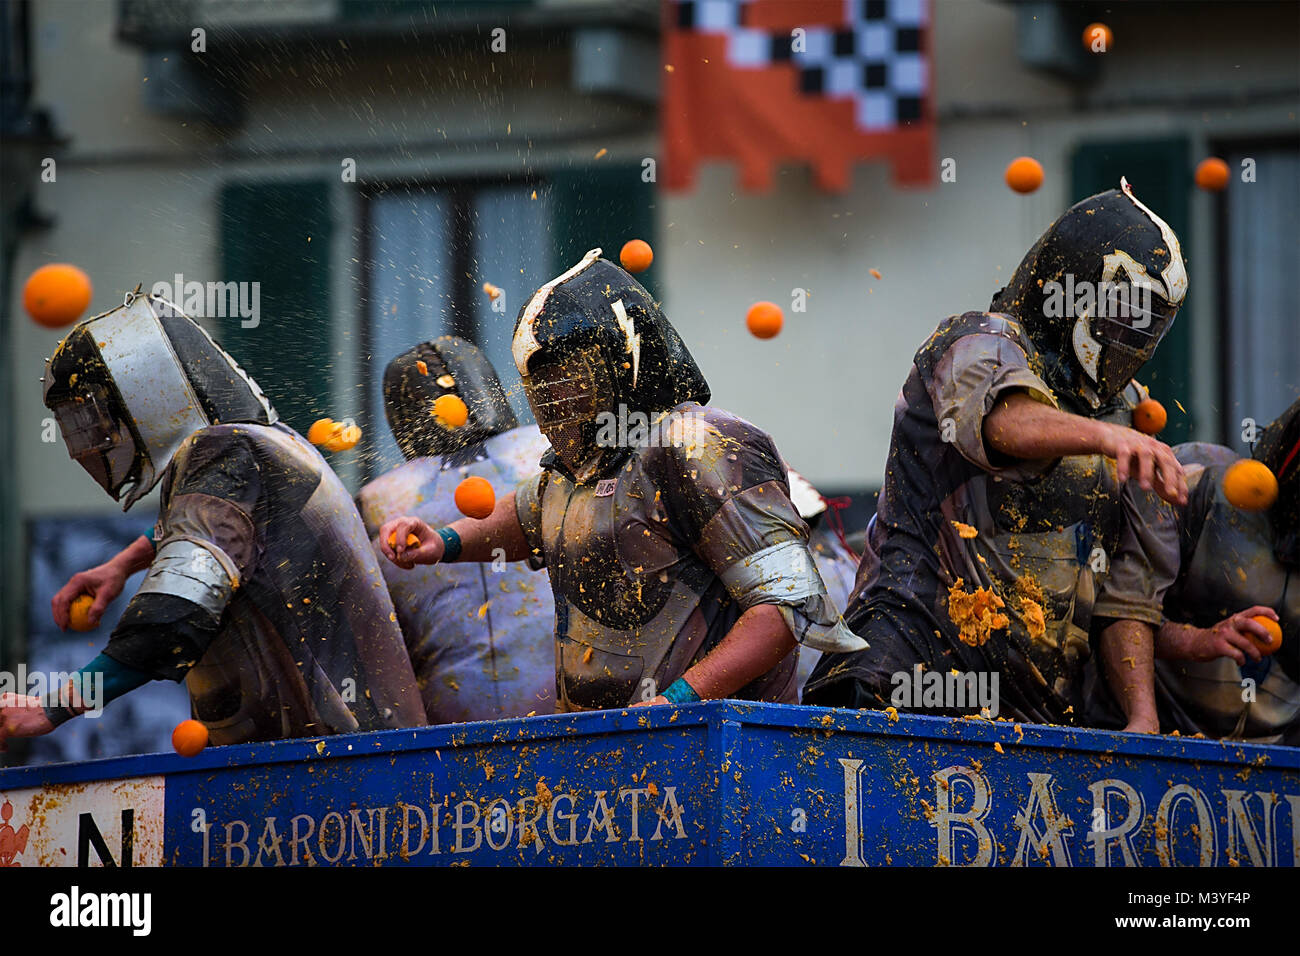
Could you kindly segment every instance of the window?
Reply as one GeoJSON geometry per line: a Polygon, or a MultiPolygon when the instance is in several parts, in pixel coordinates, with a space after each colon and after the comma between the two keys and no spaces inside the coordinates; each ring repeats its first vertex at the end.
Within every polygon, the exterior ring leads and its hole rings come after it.
{"type": "Polygon", "coordinates": [[[515,316],[526,297],[555,274],[549,233],[551,200],[531,182],[499,184],[459,184],[446,187],[395,190],[373,197],[369,203],[369,294],[366,313],[364,380],[366,384],[371,454],[365,457],[371,477],[405,461],[387,427],[383,407],[383,375],[388,362],[417,343],[452,333],[477,343],[493,364],[521,421],[532,420],[514,369],[510,348],[515,316]],[[502,290],[495,300],[483,291],[484,282],[502,290]]]}
{"type": "Polygon", "coordinates": [[[1262,428],[1290,405],[1300,392],[1296,373],[1300,366],[1300,324],[1294,296],[1300,249],[1300,141],[1222,145],[1215,152],[1227,161],[1232,177],[1219,202],[1220,328],[1223,383],[1223,430],[1227,444],[1246,454],[1249,450],[1242,437],[1244,419],[1250,417],[1262,428]],[[1255,182],[1241,182],[1242,164],[1253,158],[1255,182]]]}
{"type": "MultiPolygon", "coordinates": [[[[1109,189],[1119,189],[1121,176],[1126,178],[1141,201],[1165,220],[1179,237],[1185,259],[1189,259],[1194,237],[1190,236],[1189,193],[1192,188],[1190,168],[1190,145],[1185,138],[1083,144],[1074,152],[1072,172],[1073,202],[1109,189]]],[[[1162,402],[1169,413],[1168,424],[1158,437],[1170,445],[1188,441],[1197,433],[1189,394],[1193,386],[1190,370],[1191,331],[1189,302],[1198,294],[1196,279],[1193,275],[1188,296],[1172,326],[1152,358],[1137,375],[1137,380],[1149,388],[1152,397],[1162,402]]]]}
{"type": "MultiPolygon", "coordinates": [[[[456,334],[477,343],[494,366],[521,423],[533,421],[509,350],[516,318],[527,297],[591,248],[600,247],[615,262],[623,242],[636,237],[654,244],[654,184],[644,182],[640,164],[613,163],[558,171],[544,178],[451,181],[444,184],[394,185],[374,191],[367,199],[364,261],[367,268],[363,368],[367,406],[364,427],[370,453],[363,456],[367,480],[402,463],[403,459],[386,425],[381,382],[388,362],[417,343],[445,334],[456,334]],[[496,303],[482,290],[485,281],[503,290],[496,303]]],[[[637,277],[654,294],[655,267],[637,277]]]]}

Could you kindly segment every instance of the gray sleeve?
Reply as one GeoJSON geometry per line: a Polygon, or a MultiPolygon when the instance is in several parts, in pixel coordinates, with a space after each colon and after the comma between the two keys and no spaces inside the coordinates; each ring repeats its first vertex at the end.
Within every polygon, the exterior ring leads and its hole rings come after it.
{"type": "Polygon", "coordinates": [[[1125,519],[1115,554],[1111,556],[1109,573],[1101,583],[1093,611],[1094,617],[1140,621],[1159,627],[1163,620],[1164,595],[1176,580],[1180,565],[1180,548],[1178,517],[1173,507],[1151,492],[1142,490],[1135,481],[1127,481],[1121,492],[1120,499],[1125,519]]]}
{"type": "MultiPolygon", "coordinates": [[[[962,456],[980,468],[992,472],[1012,470],[994,465],[989,459],[982,432],[984,420],[1002,393],[1012,390],[1023,390],[1036,400],[1053,407],[1058,406],[1049,388],[1031,368],[1025,352],[1007,337],[995,334],[978,333],[963,336],[954,341],[936,365],[927,386],[940,429],[953,428],[951,442],[962,456]]],[[[1018,461],[1013,467],[1023,470],[1026,463],[1018,461]]]]}

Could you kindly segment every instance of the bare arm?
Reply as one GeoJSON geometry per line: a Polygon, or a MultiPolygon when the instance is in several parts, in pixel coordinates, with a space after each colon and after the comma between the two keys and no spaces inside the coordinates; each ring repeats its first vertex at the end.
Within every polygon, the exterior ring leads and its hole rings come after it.
{"type": "MultiPolygon", "coordinates": [[[[759,603],[745,611],[714,650],[685,673],[683,677],[700,698],[705,700],[726,698],[773,668],[797,645],[777,605],[759,603]]],[[[669,703],[662,695],[643,703],[650,704],[669,703]]]]}
{"type": "Polygon", "coordinates": [[[1104,670],[1112,690],[1119,701],[1128,720],[1125,730],[1129,732],[1158,733],[1159,726],[1154,696],[1153,628],[1146,623],[1129,620],[1119,620],[1106,627],[1101,634],[1100,647],[1104,670]]]}
{"type": "MultiPolygon", "coordinates": [[[[514,492],[498,499],[492,514],[484,519],[461,518],[449,525],[461,538],[462,551],[458,561],[473,562],[487,562],[493,560],[498,549],[504,552],[505,561],[522,561],[529,556],[530,550],[515,508],[514,492]]],[[[416,517],[404,516],[388,520],[381,528],[379,535],[381,550],[388,559],[400,567],[410,569],[416,564],[437,564],[444,554],[444,543],[434,529],[416,517]],[[419,543],[407,547],[407,535],[414,535],[419,543]],[[390,546],[390,537],[395,543],[390,546]]]]}
{"type": "Polygon", "coordinates": [[[1261,660],[1262,655],[1259,646],[1251,634],[1266,642],[1268,634],[1264,627],[1250,618],[1261,615],[1277,620],[1277,613],[1270,607],[1254,606],[1228,617],[1211,628],[1199,628],[1192,625],[1166,621],[1157,633],[1155,643],[1155,657],[1168,660],[1208,661],[1223,657],[1231,657],[1239,665],[1245,665],[1247,656],[1253,661],[1261,660]]]}
{"type": "Polygon", "coordinates": [[[1033,399],[1023,392],[1015,391],[1000,399],[983,421],[983,438],[988,447],[1013,458],[1035,460],[1051,459],[1069,455],[1101,454],[1115,460],[1120,484],[1134,476],[1144,490],[1152,490],[1171,503],[1181,505],[1187,501],[1187,487],[1183,469],[1167,445],[1134,429],[1060,411],[1033,399]]]}
{"type": "Polygon", "coordinates": [[[146,569],[151,565],[155,555],[154,545],[147,536],[142,535],[104,564],[75,574],[53,597],[51,607],[55,623],[63,630],[69,626],[69,608],[73,601],[82,594],[89,594],[95,599],[87,614],[92,624],[97,625],[108,606],[122,591],[126,581],[132,574],[146,569]]]}

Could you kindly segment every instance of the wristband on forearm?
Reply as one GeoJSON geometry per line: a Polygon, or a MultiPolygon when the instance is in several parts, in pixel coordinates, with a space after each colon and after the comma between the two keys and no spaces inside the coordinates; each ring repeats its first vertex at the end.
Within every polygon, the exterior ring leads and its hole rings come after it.
{"type": "Polygon", "coordinates": [[[462,552],[462,542],[458,533],[449,526],[436,529],[436,533],[444,542],[444,553],[440,561],[445,563],[457,560],[462,552]]]}
{"type": "Polygon", "coordinates": [[[112,700],[150,681],[151,676],[101,653],[72,677],[80,689],[93,688],[98,692],[93,695],[81,694],[82,709],[76,709],[64,688],[52,688],[40,701],[52,725],[56,727],[88,710],[99,710],[112,700]]]}
{"type": "Polygon", "coordinates": [[[700,702],[702,698],[698,694],[684,678],[679,678],[670,685],[662,694],[670,703],[681,704],[700,702]]]}

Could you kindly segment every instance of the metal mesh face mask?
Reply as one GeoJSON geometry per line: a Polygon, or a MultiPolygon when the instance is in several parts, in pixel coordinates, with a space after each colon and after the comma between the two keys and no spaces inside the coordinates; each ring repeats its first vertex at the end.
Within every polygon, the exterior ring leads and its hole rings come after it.
{"type": "Polygon", "coordinates": [[[1020,322],[1043,359],[1050,385],[1062,394],[1079,396],[1093,409],[1117,395],[1153,355],[1185,297],[1188,279],[1178,238],[1168,224],[1138,200],[1123,178],[1120,189],[1100,193],[1076,204],[1059,217],[1027,253],[1007,286],[994,296],[990,310],[1010,314],[1020,322]]]}
{"type": "Polygon", "coordinates": [[[1075,353],[1094,382],[1100,395],[1109,396],[1121,390],[1151,358],[1172,325],[1177,308],[1153,297],[1140,286],[1135,284],[1111,286],[1096,316],[1082,316],[1077,320],[1075,334],[1075,353]]]}
{"type": "Polygon", "coordinates": [[[87,389],[80,400],[70,400],[59,404],[53,409],[71,458],[77,461],[106,492],[116,500],[120,497],[124,485],[138,477],[136,441],[128,425],[114,413],[111,399],[106,389],[99,386],[87,389]]]}
{"type": "Polygon", "coordinates": [[[600,352],[596,347],[571,352],[561,361],[534,360],[527,375],[521,376],[525,392],[539,427],[551,442],[556,453],[570,468],[576,470],[600,452],[594,440],[599,413],[607,410],[611,395],[600,352]]]}
{"type": "Polygon", "coordinates": [[[269,424],[276,420],[275,411],[255,384],[203,329],[163,299],[131,293],[120,307],[80,322],[59,345],[47,366],[44,378],[46,406],[56,413],[71,455],[126,511],[159,481],[173,456],[191,434],[212,424],[239,421],[269,424]]]}
{"type": "Polygon", "coordinates": [[[626,271],[600,257],[601,250],[593,249],[577,264],[538,289],[520,311],[512,341],[512,354],[539,426],[550,440],[555,453],[581,481],[612,467],[628,453],[628,447],[600,440],[612,413],[662,414],[687,401],[708,403],[709,388],[681,338],[646,290],[626,271]]]}

